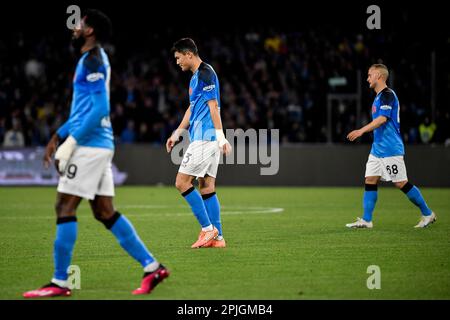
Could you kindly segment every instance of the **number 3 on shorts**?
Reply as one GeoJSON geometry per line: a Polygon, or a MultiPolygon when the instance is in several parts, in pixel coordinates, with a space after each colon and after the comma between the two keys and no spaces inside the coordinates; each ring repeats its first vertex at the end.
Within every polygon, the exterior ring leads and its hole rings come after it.
{"type": "Polygon", "coordinates": [[[186,154],[182,163],[185,165],[189,162],[190,158],[192,155],[191,153],[186,153],[186,154]]]}

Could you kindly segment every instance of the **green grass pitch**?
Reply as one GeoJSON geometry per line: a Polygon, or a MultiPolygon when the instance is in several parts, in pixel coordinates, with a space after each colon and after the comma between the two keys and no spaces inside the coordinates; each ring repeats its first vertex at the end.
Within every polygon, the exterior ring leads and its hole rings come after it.
{"type": "MultiPolygon", "coordinates": [[[[402,192],[390,187],[380,187],[373,230],[349,230],[343,226],[361,215],[362,188],[262,188],[222,187],[217,190],[222,205],[224,233],[228,247],[224,249],[189,249],[197,236],[200,227],[186,204],[174,187],[121,187],[116,190],[115,204],[118,210],[127,215],[152,253],[173,272],[151,295],[138,297],[137,299],[392,299],[450,299],[450,189],[422,189],[423,195],[438,217],[437,222],[427,229],[413,229],[419,218],[419,210],[410,203],[402,192]],[[369,276],[366,269],[371,265],[378,265],[381,271],[381,289],[368,290],[366,283],[369,276]]],[[[0,190],[0,299],[20,299],[23,291],[34,289],[50,281],[53,269],[52,250],[55,227],[53,204],[56,196],[55,188],[2,188],[0,190]]],[[[140,265],[127,256],[109,232],[92,217],[87,202],[83,201],[78,212],[79,230],[72,263],[81,268],[81,290],[75,290],[71,299],[136,299],[130,292],[139,285],[142,274],[140,265]]]]}

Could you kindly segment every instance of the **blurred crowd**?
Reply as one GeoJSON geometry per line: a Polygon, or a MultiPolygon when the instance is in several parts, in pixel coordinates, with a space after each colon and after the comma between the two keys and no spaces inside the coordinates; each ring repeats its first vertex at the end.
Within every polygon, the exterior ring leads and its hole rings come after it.
{"type": "MultiPolygon", "coordinates": [[[[385,37],[378,33],[346,33],[336,30],[308,31],[302,32],[260,27],[221,34],[199,36],[195,38],[203,60],[213,66],[218,74],[221,87],[221,112],[224,128],[257,128],[279,129],[282,143],[306,143],[327,142],[327,94],[335,93],[352,94],[361,91],[361,116],[357,119],[356,101],[348,98],[333,101],[331,135],[333,142],[344,142],[348,132],[370,121],[370,112],[374,94],[369,89],[366,82],[367,67],[374,63],[386,63],[392,72],[391,84],[399,97],[401,105],[401,131],[406,143],[442,143],[450,141],[450,115],[448,106],[438,103],[435,113],[431,113],[430,64],[430,53],[416,47],[417,53],[404,56],[401,50],[402,40],[400,35],[385,37]],[[359,73],[361,82],[357,81],[359,73]]],[[[71,98],[73,72],[78,56],[71,48],[67,37],[55,34],[42,37],[31,36],[18,32],[0,40],[0,144],[4,146],[30,146],[45,145],[53,133],[68,117],[71,98]]],[[[170,44],[178,39],[168,30],[149,37],[146,45],[130,45],[121,38],[105,47],[110,57],[112,67],[111,90],[111,117],[116,143],[141,143],[162,144],[177,126],[189,104],[188,95],[189,74],[185,74],[177,67],[170,51],[170,44]],[[160,39],[170,39],[169,43],[160,39]]],[[[369,142],[371,136],[367,136],[361,141],[369,142]]]]}

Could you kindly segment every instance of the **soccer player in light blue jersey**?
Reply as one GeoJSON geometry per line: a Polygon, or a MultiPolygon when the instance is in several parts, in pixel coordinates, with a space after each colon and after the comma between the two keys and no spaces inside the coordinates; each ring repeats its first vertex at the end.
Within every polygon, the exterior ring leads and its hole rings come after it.
{"type": "Polygon", "coordinates": [[[385,85],[389,75],[387,67],[382,64],[374,64],[369,68],[367,81],[376,94],[372,107],[372,115],[373,121],[361,128],[350,132],[347,137],[351,141],[353,141],[365,133],[373,131],[374,138],[370,154],[366,165],[365,180],[365,190],[363,200],[363,205],[364,213],[363,218],[357,218],[356,222],[345,225],[350,228],[373,228],[372,216],[377,200],[377,185],[380,180],[385,181],[392,181],[396,187],[402,190],[413,204],[420,208],[422,216],[415,228],[424,228],[436,221],[436,214],[428,207],[419,189],[408,181],[405,163],[403,158],[404,154],[404,146],[400,132],[400,108],[399,101],[394,91],[385,85]]]}
{"type": "Polygon", "coordinates": [[[179,126],[167,141],[166,148],[169,153],[180,137],[182,131],[189,128],[190,140],[190,145],[185,153],[176,178],[176,187],[189,204],[201,227],[200,233],[197,240],[192,244],[191,248],[203,248],[207,247],[222,248],[226,246],[223,236],[220,214],[220,205],[215,190],[215,183],[221,152],[226,155],[231,152],[231,146],[224,136],[220,114],[220,91],[218,78],[213,68],[200,59],[197,47],[193,40],[189,38],[183,38],[175,43],[172,50],[177,63],[183,71],[189,71],[193,73],[189,87],[189,94],[190,104],[185,113],[184,117],[179,126]],[[198,178],[200,193],[195,189],[193,183],[194,178],[198,178]]]}
{"type": "Polygon", "coordinates": [[[109,230],[128,254],[143,266],[144,274],[140,288],[134,290],[133,294],[149,294],[155,286],[170,274],[168,270],[154,258],[137,234],[132,224],[126,217],[115,210],[113,205],[114,187],[111,163],[114,151],[113,134],[110,121],[109,83],[111,70],[108,57],[101,44],[110,35],[111,25],[109,18],[100,11],[90,9],[85,12],[81,21],[73,31],[73,47],[82,54],[77,65],[73,81],[73,94],[69,120],[60,127],[47,146],[44,161],[47,168],[56,149],[55,164],[60,176],[56,206],[57,224],[54,245],[54,274],[50,283],[38,289],[24,293],[24,297],[30,298],[72,295],[68,283],[68,272],[77,235],[77,224],[76,211],[82,199],[88,199],[95,218],[109,230]],[[59,140],[66,140],[57,148],[59,140]]]}

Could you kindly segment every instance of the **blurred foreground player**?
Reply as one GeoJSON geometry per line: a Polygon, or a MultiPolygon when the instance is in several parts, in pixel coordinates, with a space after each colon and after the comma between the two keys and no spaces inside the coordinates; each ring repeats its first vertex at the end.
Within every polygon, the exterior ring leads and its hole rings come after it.
{"type": "Polygon", "coordinates": [[[436,215],[427,205],[418,188],[409,182],[408,183],[406,168],[403,157],[404,155],[404,147],[400,132],[400,108],[399,101],[394,91],[386,86],[386,82],[388,78],[389,74],[387,67],[382,64],[374,64],[369,68],[367,80],[370,86],[377,94],[373,103],[372,110],[372,115],[373,121],[360,129],[350,132],[347,137],[351,141],[353,141],[365,133],[374,131],[374,139],[366,167],[365,178],[365,190],[363,200],[363,204],[364,214],[362,219],[358,218],[356,222],[345,225],[350,228],[373,228],[372,216],[377,200],[377,185],[380,180],[385,181],[392,181],[396,187],[400,189],[404,192],[411,202],[421,209],[422,216],[415,228],[424,228],[436,221],[436,215]]]}
{"type": "Polygon", "coordinates": [[[71,290],[67,287],[68,271],[77,234],[77,225],[76,210],[82,199],[88,199],[95,218],[104,224],[107,229],[111,231],[125,251],[144,267],[144,276],[140,287],[131,293],[142,294],[150,293],[155,286],[170,274],[168,270],[154,258],[139,237],[129,220],[113,208],[114,187],[111,163],[114,151],[113,134],[109,118],[110,109],[109,94],[110,66],[108,57],[100,44],[111,34],[111,23],[107,16],[96,10],[87,10],[78,26],[73,31],[73,45],[82,55],[77,65],[73,82],[73,95],[70,116],[67,122],[60,127],[47,146],[44,161],[47,168],[56,149],[55,164],[61,176],[59,180],[56,207],[57,220],[56,237],[54,244],[54,273],[50,283],[39,289],[23,293],[24,298],[60,296],[71,296],[71,290]],[[62,138],[66,140],[56,150],[58,143],[62,138]]]}
{"type": "Polygon", "coordinates": [[[172,49],[177,64],[184,71],[189,71],[193,73],[190,81],[189,90],[190,104],[179,126],[167,141],[166,146],[167,152],[171,151],[183,131],[189,128],[190,140],[190,145],[185,153],[176,178],[176,187],[189,204],[201,227],[200,233],[197,240],[192,244],[191,248],[203,248],[207,247],[222,248],[226,246],[223,236],[220,215],[220,205],[215,190],[215,182],[221,153],[228,155],[231,151],[231,146],[224,136],[220,114],[220,93],[218,77],[212,67],[201,60],[199,56],[197,46],[191,38],[183,38],[176,42],[172,49]],[[200,193],[194,188],[193,183],[194,178],[198,178],[200,193]]]}

